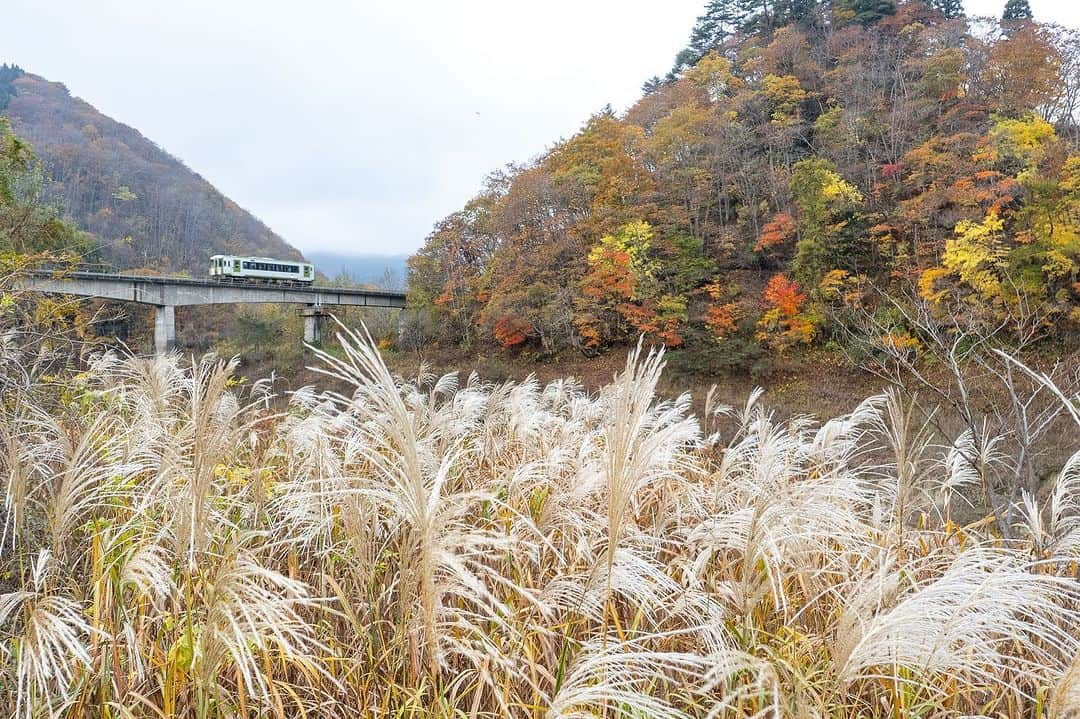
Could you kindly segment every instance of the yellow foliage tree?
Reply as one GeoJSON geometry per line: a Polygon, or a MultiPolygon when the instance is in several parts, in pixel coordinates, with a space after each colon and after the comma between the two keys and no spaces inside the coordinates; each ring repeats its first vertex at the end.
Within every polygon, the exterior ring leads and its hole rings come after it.
{"type": "Polygon", "coordinates": [[[731,62],[719,53],[714,51],[704,56],[692,68],[687,71],[686,76],[691,82],[705,90],[710,100],[715,103],[741,86],[742,82],[733,74],[731,62]]]}
{"type": "Polygon", "coordinates": [[[981,222],[965,220],[956,225],[954,238],[946,241],[942,262],[943,266],[978,292],[983,298],[990,299],[1000,295],[1000,271],[1004,268],[1006,252],[1003,242],[1003,232],[1004,224],[997,211],[992,209],[981,222]]]}
{"type": "Polygon", "coordinates": [[[779,76],[770,74],[765,76],[763,86],[763,92],[766,98],[770,101],[772,122],[778,124],[786,124],[792,121],[797,117],[799,104],[806,98],[807,94],[800,84],[797,78],[789,75],[779,76]]]}
{"type": "Polygon", "coordinates": [[[1018,161],[1026,167],[1034,167],[1043,158],[1048,144],[1056,140],[1056,134],[1052,125],[1036,115],[1030,114],[1020,118],[998,118],[990,132],[995,154],[999,158],[1018,161]]]}

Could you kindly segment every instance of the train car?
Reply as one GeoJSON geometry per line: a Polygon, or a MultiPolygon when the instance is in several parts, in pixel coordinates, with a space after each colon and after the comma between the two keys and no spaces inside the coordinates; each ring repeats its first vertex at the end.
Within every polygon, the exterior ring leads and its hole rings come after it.
{"type": "Polygon", "coordinates": [[[215,255],[210,258],[210,276],[220,281],[252,281],[291,284],[297,283],[309,284],[314,281],[314,267],[310,263],[259,257],[247,257],[227,255],[215,255]]]}

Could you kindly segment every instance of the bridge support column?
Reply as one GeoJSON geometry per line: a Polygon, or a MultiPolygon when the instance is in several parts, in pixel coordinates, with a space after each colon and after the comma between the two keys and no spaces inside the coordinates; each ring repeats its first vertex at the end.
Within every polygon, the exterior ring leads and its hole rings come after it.
{"type": "Polygon", "coordinates": [[[154,350],[156,354],[164,354],[172,351],[175,346],[175,307],[171,305],[155,306],[154,350]]]}
{"type": "Polygon", "coordinates": [[[317,345],[321,344],[322,340],[322,326],[323,320],[327,313],[321,306],[309,306],[302,309],[300,313],[304,321],[304,342],[308,344],[317,345]]]}

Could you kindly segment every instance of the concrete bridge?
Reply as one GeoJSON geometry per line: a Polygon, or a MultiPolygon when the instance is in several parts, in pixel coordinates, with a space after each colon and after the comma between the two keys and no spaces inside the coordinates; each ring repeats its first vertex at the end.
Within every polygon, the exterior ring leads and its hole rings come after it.
{"type": "Polygon", "coordinates": [[[151,305],[156,308],[154,340],[156,353],[171,351],[175,343],[175,306],[219,304],[262,303],[304,305],[304,341],[311,343],[321,342],[321,324],[328,306],[346,306],[400,308],[405,306],[406,293],[399,292],[311,286],[289,286],[271,283],[237,282],[163,276],[144,276],[80,272],[68,273],[37,271],[26,275],[17,281],[17,288],[26,291],[69,295],[130,302],[151,305]]]}

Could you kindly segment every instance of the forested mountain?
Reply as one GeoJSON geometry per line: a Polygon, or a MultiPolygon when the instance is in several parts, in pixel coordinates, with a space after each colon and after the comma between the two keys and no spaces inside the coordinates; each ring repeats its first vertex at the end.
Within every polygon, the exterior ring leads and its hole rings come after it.
{"type": "Polygon", "coordinates": [[[31,144],[44,169],[43,197],[64,210],[79,227],[93,234],[101,245],[101,257],[118,269],[146,268],[161,271],[203,272],[208,257],[218,251],[299,259],[301,254],[256,218],[223,195],[207,181],[132,128],[107,117],[82,100],[72,97],[64,86],[6,65],[0,67],[0,113],[8,117],[15,133],[31,144]]]}
{"type": "Polygon", "coordinates": [[[1080,32],[1033,22],[1025,2],[1010,2],[1006,20],[966,18],[957,0],[914,1],[862,0],[759,2],[712,0],[669,74],[645,82],[643,98],[621,115],[605,109],[531,163],[493,174],[473,201],[439,223],[409,267],[412,300],[448,342],[492,342],[549,354],[570,347],[593,353],[643,333],[670,346],[709,347],[716,362],[740,363],[753,354],[842,339],[843,312],[861,312],[881,328],[878,344],[917,347],[919,339],[902,312],[875,301],[882,293],[913,298],[942,312],[979,313],[992,324],[1022,313],[1059,334],[1080,329],[1080,136],[1076,122],[1080,90],[1080,32]]]}

